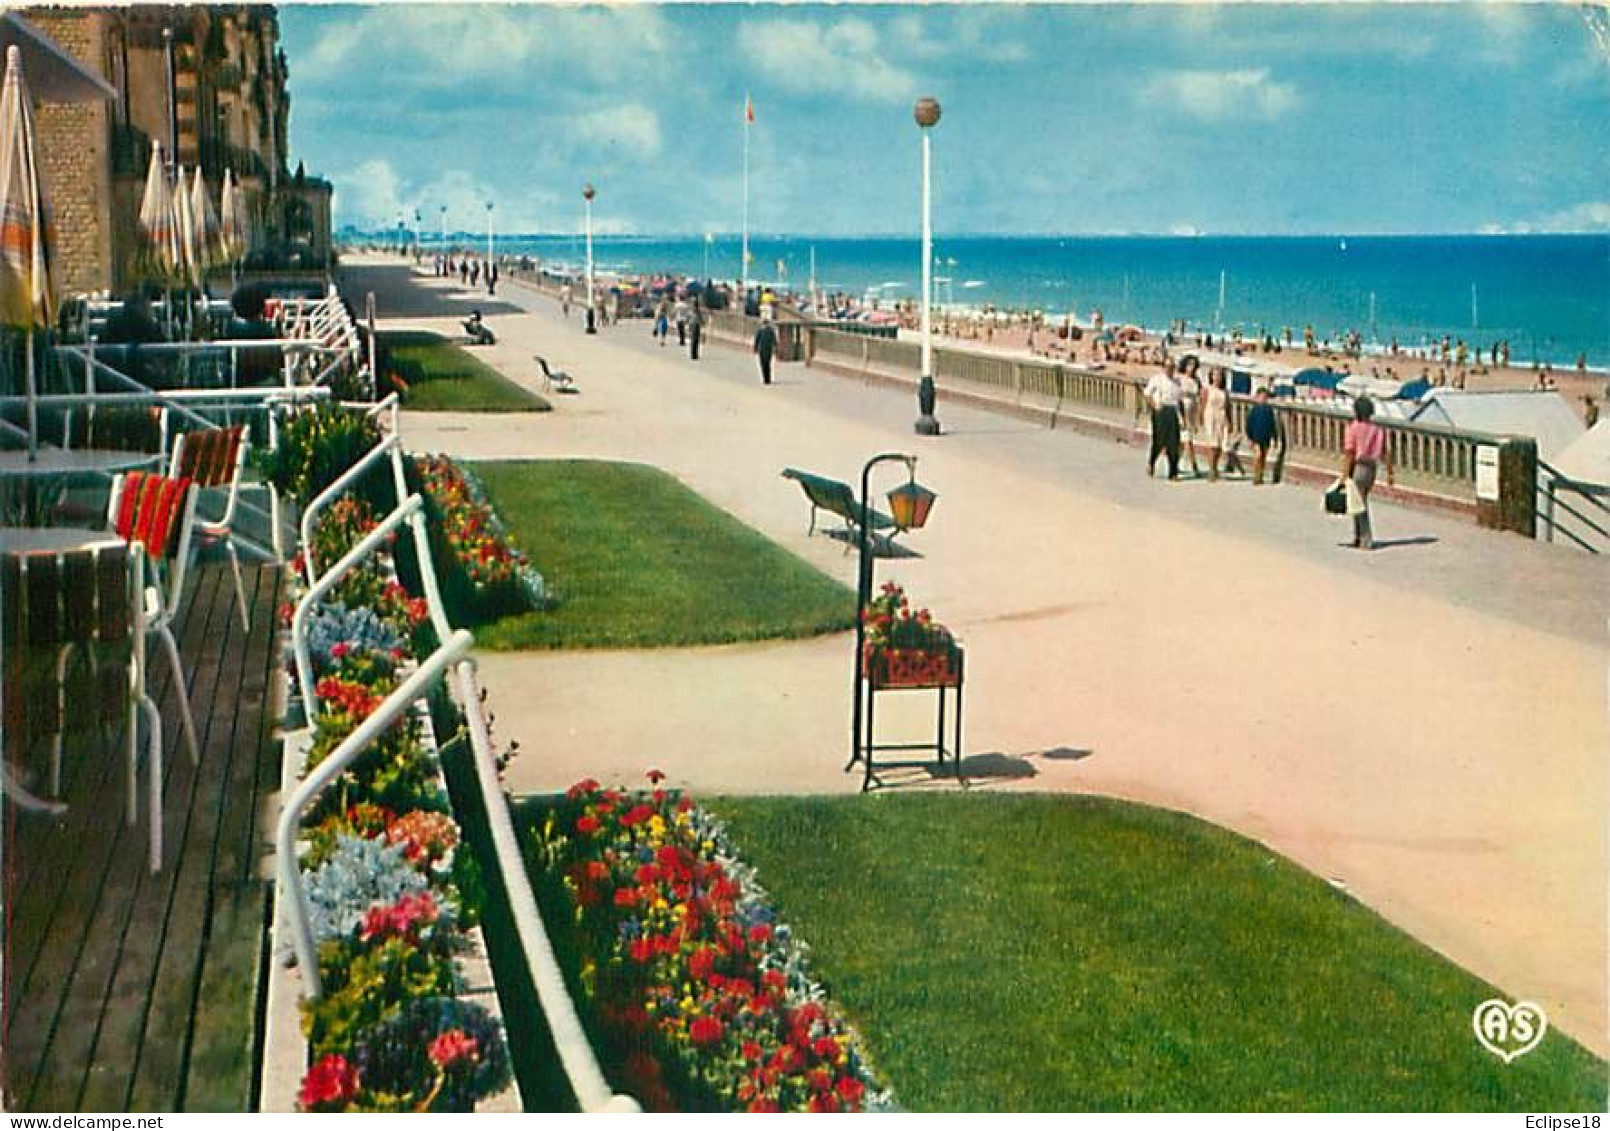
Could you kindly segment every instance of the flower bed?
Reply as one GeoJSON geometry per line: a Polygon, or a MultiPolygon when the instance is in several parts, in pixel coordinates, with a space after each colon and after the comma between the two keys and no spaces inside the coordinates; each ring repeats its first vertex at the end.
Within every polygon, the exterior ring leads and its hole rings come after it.
{"type": "Polygon", "coordinates": [[[413,471],[427,504],[436,567],[449,607],[473,624],[542,608],[551,602],[545,581],[522,552],[512,546],[508,535],[476,477],[445,456],[420,456],[413,459],[413,471]]]}
{"type": "Polygon", "coordinates": [[[547,874],[573,908],[581,997],[589,1003],[606,1047],[619,1065],[625,1087],[650,1110],[781,1111],[855,1111],[893,1106],[868,1063],[863,1044],[811,975],[806,948],[781,921],[752,871],[737,858],[720,823],[685,796],[658,787],[659,774],[649,774],[656,788],[644,794],[605,789],[589,779],[574,786],[532,835],[537,874],[547,874]]]}
{"type": "MultiPolygon", "coordinates": [[[[483,1006],[457,998],[463,983],[457,958],[468,949],[466,932],[479,920],[480,874],[449,811],[439,763],[420,719],[407,715],[370,746],[331,787],[308,815],[301,864],[313,915],[322,997],[301,1003],[309,1065],[298,1093],[298,1106],[308,1111],[466,1111],[510,1082],[509,1058],[499,1022],[483,1006]]],[[[315,767],[379,706],[432,641],[424,605],[401,589],[383,552],[349,573],[314,612],[310,625],[311,657],[319,702],[303,773],[315,767]]],[[[309,549],[325,567],[376,524],[365,503],[346,497],[325,511],[309,549]]]]}

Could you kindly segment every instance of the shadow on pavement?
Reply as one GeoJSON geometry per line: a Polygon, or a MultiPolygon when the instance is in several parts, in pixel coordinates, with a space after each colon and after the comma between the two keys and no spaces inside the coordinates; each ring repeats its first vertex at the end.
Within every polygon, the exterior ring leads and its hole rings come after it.
{"type": "Polygon", "coordinates": [[[376,264],[342,268],[338,274],[338,285],[343,296],[361,313],[365,292],[375,292],[380,314],[384,317],[467,317],[471,310],[479,309],[484,317],[524,313],[522,307],[485,293],[484,288],[460,288],[455,278],[452,291],[419,285],[422,279],[408,266],[376,264]]]}

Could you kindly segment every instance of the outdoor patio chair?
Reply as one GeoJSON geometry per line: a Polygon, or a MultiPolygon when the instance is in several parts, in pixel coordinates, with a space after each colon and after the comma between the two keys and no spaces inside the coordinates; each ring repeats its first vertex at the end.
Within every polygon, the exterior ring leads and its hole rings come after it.
{"type": "Polygon", "coordinates": [[[160,637],[171,664],[175,694],[181,710],[181,722],[193,764],[199,764],[199,750],[184,670],[171,626],[181,603],[191,553],[195,521],[196,492],[190,480],[132,471],[114,479],[109,508],[110,520],[118,536],[143,548],[151,576],[141,578],[142,597],[141,612],[145,621],[145,632],[160,637]],[[166,593],[161,573],[166,572],[166,593]]]}
{"type": "MultiPolygon", "coordinates": [[[[18,761],[35,741],[48,733],[52,740],[49,793],[53,799],[61,796],[62,758],[65,734],[92,728],[104,733],[122,721],[127,751],[129,822],[137,819],[138,713],[143,708],[149,720],[148,762],[152,776],[152,869],[160,863],[160,717],[145,691],[143,638],[139,603],[143,554],[139,546],[110,545],[96,548],[53,553],[9,554],[0,559],[0,589],[4,589],[4,613],[0,636],[3,655],[6,757],[18,761]],[[76,653],[82,656],[81,679],[75,680],[71,660],[76,653]],[[39,710],[39,704],[54,699],[56,711],[39,710]],[[70,684],[74,709],[67,711],[70,684]]],[[[34,796],[19,784],[7,765],[0,768],[0,788],[22,808],[59,815],[67,806],[34,796]]]]}
{"type": "Polygon", "coordinates": [[[232,570],[243,629],[250,632],[250,616],[234,536],[234,524],[249,445],[244,425],[223,428],[195,430],[183,433],[176,439],[169,467],[169,477],[190,479],[197,489],[224,489],[227,493],[222,515],[216,520],[197,519],[195,532],[207,541],[222,541],[232,570]]]}

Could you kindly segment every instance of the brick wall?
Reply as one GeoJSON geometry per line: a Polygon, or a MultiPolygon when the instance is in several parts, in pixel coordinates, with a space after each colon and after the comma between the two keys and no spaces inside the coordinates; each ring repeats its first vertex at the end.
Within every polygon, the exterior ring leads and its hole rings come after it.
{"type": "MultiPolygon", "coordinates": [[[[84,103],[35,105],[38,152],[45,198],[50,209],[56,241],[56,279],[59,294],[106,289],[113,285],[113,218],[108,156],[108,103],[84,103]]],[[[33,9],[24,14],[32,24],[96,73],[103,73],[104,16],[96,12],[77,12],[65,9],[33,9]]]]}

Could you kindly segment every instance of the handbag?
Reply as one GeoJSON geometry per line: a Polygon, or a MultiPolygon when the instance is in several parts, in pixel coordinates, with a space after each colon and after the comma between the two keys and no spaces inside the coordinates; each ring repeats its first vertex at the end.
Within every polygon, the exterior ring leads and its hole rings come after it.
{"type": "Polygon", "coordinates": [[[1344,481],[1339,479],[1324,493],[1324,509],[1326,514],[1339,516],[1346,514],[1347,510],[1346,490],[1344,481]]]}

